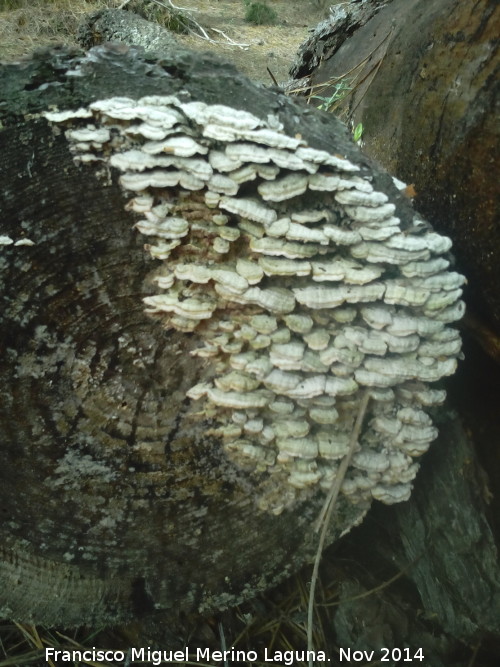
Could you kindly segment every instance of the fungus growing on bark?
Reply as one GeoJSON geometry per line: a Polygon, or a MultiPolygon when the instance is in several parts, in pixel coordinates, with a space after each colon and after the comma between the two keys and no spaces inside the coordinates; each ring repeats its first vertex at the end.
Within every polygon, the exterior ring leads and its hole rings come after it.
{"type": "MultiPolygon", "coordinates": [[[[147,236],[182,239],[167,260],[172,277],[159,277],[155,284],[165,292],[146,298],[147,312],[161,317],[164,327],[197,332],[203,345],[193,353],[218,359],[217,368],[241,368],[189,392],[191,398],[204,401],[224,430],[239,415],[247,414],[246,439],[241,440],[239,429],[224,431],[225,452],[235,462],[247,466],[253,461],[280,485],[290,483],[286,503],[269,500],[275,495],[263,487],[261,505],[280,512],[295,498],[330,476],[329,462],[340,457],[353,422],[359,394],[364,386],[373,387],[371,418],[343,488],[356,503],[371,496],[393,503],[407,497],[416,468],[411,457],[420,455],[437,434],[424,411],[413,412],[417,395],[406,396],[405,387],[416,380],[430,383],[453,372],[460,347],[459,337],[436,318],[448,308],[458,308],[463,277],[447,271],[449,261],[439,256],[449,250],[450,241],[424,228],[417,215],[403,228],[386,193],[380,192],[349,161],[309,147],[249,113],[217,105],[185,104],[172,97],[155,97],[154,109],[143,99],[131,104],[113,98],[91,105],[94,124],[91,131],[76,127],[67,131],[68,141],[105,141],[113,118],[131,123],[153,117],[153,109],[162,112],[169,128],[175,125],[176,135],[159,142],[145,140],[131,150],[124,141],[119,150],[112,148],[109,163],[119,171],[123,190],[138,193],[126,206],[136,211],[167,191],[171,204],[163,220],[137,222],[136,229],[147,236]],[[177,203],[188,195],[183,190],[202,191],[208,205],[202,215],[217,224],[211,251],[198,246],[194,228],[187,218],[174,217],[177,203]],[[179,161],[162,167],[150,157],[163,154],[184,158],[207,155],[206,163],[190,170],[196,178],[186,185],[179,161]],[[277,400],[287,396],[287,414],[302,415],[301,421],[276,422],[277,400]],[[390,467],[391,456],[403,451],[409,458],[398,458],[398,472],[379,485],[380,475],[390,467]],[[236,309],[233,329],[223,332],[217,324],[226,310],[236,309]],[[271,179],[260,175],[258,166],[272,162],[277,168],[271,179]],[[316,461],[316,469],[305,471],[295,467],[302,459],[316,461]],[[244,196],[235,196],[242,182],[253,184],[244,196]],[[237,360],[246,347],[252,359],[243,365],[237,360]],[[310,196],[301,211],[300,197],[309,193],[316,198],[312,209],[310,196]],[[330,224],[330,192],[338,224],[330,224]],[[321,313],[321,328],[313,328],[314,313],[321,313]],[[355,304],[346,317],[340,312],[344,304],[355,304]],[[335,424],[335,431],[325,439],[326,424],[335,424]],[[390,421],[394,412],[412,422],[390,421]],[[321,396],[333,401],[326,407],[317,404],[321,396]],[[359,471],[369,476],[361,484],[359,471]],[[238,250],[230,250],[238,238],[238,250]]],[[[88,114],[80,109],[79,116],[45,115],[53,123],[88,121],[88,114]]],[[[432,391],[426,405],[434,404],[432,391]]]]}
{"type": "MultiPolygon", "coordinates": [[[[433,382],[453,372],[461,344],[458,335],[443,323],[460,313],[461,275],[447,271],[450,261],[440,256],[449,250],[450,241],[428,230],[416,215],[403,227],[386,193],[375,190],[368,176],[354,175],[360,168],[346,160],[307,146],[247,112],[237,112],[228,107],[182,103],[174,97],[156,98],[154,103],[177,133],[161,142],[144,141],[130,150],[125,142],[107,159],[119,172],[123,190],[138,193],[126,206],[136,211],[167,191],[171,209],[163,220],[137,222],[136,227],[142,234],[181,239],[166,261],[175,280],[160,278],[155,282],[165,292],[146,298],[147,312],[160,316],[165,328],[198,332],[202,345],[193,353],[217,359],[216,368],[238,368],[188,392],[190,398],[204,401],[223,429],[226,455],[236,463],[267,472],[271,486],[263,484],[260,505],[276,513],[334,473],[330,463],[343,455],[361,391],[365,386],[373,388],[371,415],[342,490],[356,503],[375,497],[389,503],[407,499],[417,467],[410,458],[422,454],[437,433],[425,412],[414,405],[430,406],[443,398],[422,386],[418,393],[405,389],[416,381],[433,382]],[[189,196],[185,189],[203,192],[207,206],[201,215],[217,224],[211,250],[198,245],[195,229],[188,219],[174,217],[177,203],[189,196]],[[207,155],[206,168],[197,166],[194,184],[186,185],[179,161],[161,169],[150,157],[165,153],[183,158],[207,155]],[[246,439],[228,425],[246,416],[246,439]],[[235,313],[233,328],[223,331],[225,310],[235,313]],[[285,502],[276,500],[276,487],[289,484],[285,502]],[[281,405],[294,420],[276,421],[281,405]],[[261,175],[261,165],[273,162],[277,171],[261,175]],[[242,182],[247,182],[245,197],[235,196],[242,182]],[[300,469],[301,460],[314,461],[314,468],[300,469]],[[336,427],[328,435],[324,428],[332,423],[336,427]],[[300,196],[307,196],[307,202],[302,211],[300,196]],[[314,317],[319,318],[321,327],[314,329],[314,317]],[[338,224],[331,225],[331,210],[338,224]],[[238,238],[238,251],[230,248],[238,238]]],[[[91,105],[94,123],[92,132],[77,127],[66,132],[69,142],[106,140],[101,128],[115,118],[132,123],[150,116],[147,99],[128,106],[113,98],[91,105]]],[[[88,121],[88,115],[80,109],[79,116],[45,115],[53,123],[88,121]]]]}
{"type": "MultiPolygon", "coordinates": [[[[233,527],[244,509],[267,518],[309,506],[307,524],[330,486],[347,448],[361,398],[368,388],[371,398],[358,448],[343,484],[339,525],[343,532],[360,519],[374,497],[391,503],[407,498],[422,454],[436,434],[426,409],[445,400],[442,391],[428,386],[454,370],[461,340],[449,324],[462,315],[460,275],[449,271],[449,241],[432,232],[390,186],[351,150],[349,158],[312,147],[272,114],[259,115],[183,94],[93,98],[73,111],[53,107],[36,120],[78,174],[107,191],[101,200],[120,207],[107,248],[112,256],[101,260],[101,232],[94,227],[83,252],[91,267],[76,282],[74,321],[90,322],[90,334],[61,345],[56,336],[42,340],[50,355],[47,378],[64,368],[70,396],[52,422],[63,425],[58,442],[65,441],[74,419],[83,434],[51,469],[61,494],[74,462],[84,478],[74,500],[85,497],[78,519],[83,526],[87,512],[105,522],[92,524],[93,534],[119,552],[119,538],[127,542],[141,576],[145,550],[159,554],[167,544],[172,563],[196,542],[196,555],[207,546],[198,535],[210,535],[196,515],[221,502],[218,490],[235,483],[233,527]],[[133,326],[123,331],[112,307],[104,340],[111,352],[101,355],[93,338],[111,291],[121,299],[121,279],[113,264],[114,250],[123,241],[122,268],[133,250],[134,266],[124,287],[126,308],[134,314],[133,326]],[[147,515],[149,502],[162,537],[153,536],[143,548],[130,531],[129,505],[147,515]],[[83,493],[94,482],[107,490],[114,467],[100,463],[115,456],[129,476],[118,483],[127,498],[83,493]],[[193,469],[210,488],[199,504],[191,503],[185,517],[178,509],[181,497],[202,493],[193,469]],[[176,490],[175,521],[168,495],[177,466],[188,471],[176,490]],[[93,266],[97,259],[106,282],[97,299],[93,266]],[[101,431],[85,416],[106,413],[106,430],[101,431]],[[114,520],[121,528],[110,537],[104,535],[104,524],[114,520]],[[186,467],[195,446],[203,461],[186,467]],[[210,477],[210,464],[224,471],[210,477]],[[198,534],[185,529],[195,523],[198,534]],[[170,541],[172,520],[177,531],[170,541]]],[[[241,577],[232,590],[207,556],[203,566],[218,573],[207,587],[200,577],[188,592],[162,569],[165,585],[158,593],[135,581],[123,583],[115,618],[131,615],[127,594],[138,586],[146,605],[168,606],[174,588],[187,608],[221,608],[224,595],[232,602],[242,596],[241,577]]],[[[2,258],[36,253],[36,262],[57,243],[73,243],[63,222],[58,229],[50,218],[43,231],[7,229],[0,238],[2,258]]],[[[70,536],[58,557],[71,562],[85,559],[107,567],[89,548],[82,557],[76,540],[70,536]]],[[[57,309],[50,270],[40,303],[57,309]]],[[[12,366],[16,381],[28,372],[18,356],[12,366]]],[[[153,565],[144,577],[148,586],[159,578],[153,565]]],[[[44,426],[34,422],[30,435],[44,438],[44,426]]],[[[110,570],[118,577],[123,564],[117,556],[110,570]]],[[[82,236],[88,231],[78,220],[72,222],[82,236]]],[[[11,302],[23,309],[23,291],[11,302]]],[[[172,78],[163,76],[163,90],[169,90],[172,78]]],[[[226,527],[217,524],[214,533],[222,535],[226,527]]],[[[282,563],[273,562],[274,573],[282,571],[282,563]]]]}

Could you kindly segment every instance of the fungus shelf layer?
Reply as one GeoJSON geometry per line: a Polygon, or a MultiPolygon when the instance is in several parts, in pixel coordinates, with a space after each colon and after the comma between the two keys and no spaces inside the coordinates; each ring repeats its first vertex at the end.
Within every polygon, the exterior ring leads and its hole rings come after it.
{"type": "Polygon", "coordinates": [[[160,610],[217,610],[257,594],[300,567],[318,548],[313,527],[346,449],[362,395],[367,389],[371,397],[360,441],[337,503],[328,538],[331,542],[361,520],[374,498],[393,503],[408,498],[420,457],[437,433],[428,409],[443,402],[445,393],[433,383],[454,370],[461,343],[452,323],[464,312],[460,297],[463,278],[450,269],[449,240],[430,230],[386,175],[365,159],[336,120],[253,84],[217,61],[184,52],[169,55],[172,67],[105,45],[82,55],[60,49],[0,70],[0,164],[2,170],[0,248],[0,337],[5,363],[0,365],[0,503],[7,517],[0,525],[0,613],[26,622],[74,624],[112,622],[160,610]]]}
{"type": "Polygon", "coordinates": [[[355,504],[374,498],[390,503],[408,499],[418,466],[415,460],[438,434],[426,412],[427,406],[443,402],[443,392],[430,393],[426,385],[454,372],[460,348],[459,334],[446,325],[462,316],[461,289],[464,277],[447,269],[450,240],[435,233],[416,215],[403,227],[387,194],[375,190],[369,177],[350,161],[307,146],[301,138],[288,136],[276,117],[262,120],[248,112],[200,102],[184,102],[173,96],[148,96],[140,99],[112,98],[92,103],[85,111],[44,113],[47,121],[64,130],[76,162],[108,164],[117,170],[128,209],[141,214],[135,228],[147,238],[146,250],[159,261],[153,278],[158,292],[144,299],[146,313],[159,319],[164,328],[197,335],[198,346],[190,353],[210,362],[214,378],[190,388],[187,395],[200,403],[200,417],[205,413],[218,423],[212,432],[220,437],[229,460],[262,478],[257,495],[258,508],[278,514],[316,487],[329,488],[352,427],[361,393],[366,386],[372,390],[370,415],[341,491],[355,504]]]}

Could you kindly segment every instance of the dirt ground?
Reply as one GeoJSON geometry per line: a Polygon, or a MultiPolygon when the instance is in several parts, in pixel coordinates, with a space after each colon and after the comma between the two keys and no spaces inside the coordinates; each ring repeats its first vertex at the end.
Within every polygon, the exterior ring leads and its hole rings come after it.
{"type": "Polygon", "coordinates": [[[182,6],[193,10],[193,17],[203,26],[222,30],[234,41],[246,45],[242,48],[225,44],[222,35],[218,44],[209,44],[193,36],[180,36],[180,41],[192,48],[200,48],[200,41],[202,47],[216,51],[232,62],[253,80],[269,84],[272,80],[266,68],[270,70],[278,82],[288,80],[288,70],[300,44],[306,39],[309,29],[314,28],[326,12],[320,7],[323,3],[313,0],[270,0],[268,4],[277,12],[278,20],[275,25],[264,25],[256,26],[244,20],[245,9],[242,0],[183,0],[182,6]]]}
{"type": "MultiPolygon", "coordinates": [[[[254,25],[245,21],[245,6],[243,0],[175,0],[174,6],[187,11],[194,20],[205,29],[212,42],[192,34],[178,35],[179,43],[191,48],[214,51],[232,62],[252,79],[267,84],[273,83],[267,67],[278,82],[287,81],[289,67],[299,46],[305,39],[309,31],[327,14],[329,5],[337,3],[326,0],[268,0],[268,5],[274,9],[278,17],[275,25],[254,25]]],[[[77,28],[85,13],[102,8],[116,8],[124,4],[123,0],[0,0],[0,60],[11,61],[27,55],[36,47],[63,43],[75,45],[77,28]]],[[[164,0],[165,5],[169,6],[169,0],[164,0]]]]}

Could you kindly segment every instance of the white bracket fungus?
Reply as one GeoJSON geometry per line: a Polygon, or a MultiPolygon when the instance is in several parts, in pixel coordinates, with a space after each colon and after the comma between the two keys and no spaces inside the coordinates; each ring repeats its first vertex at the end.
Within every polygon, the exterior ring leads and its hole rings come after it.
{"type": "MultiPolygon", "coordinates": [[[[355,504],[376,498],[389,503],[407,500],[418,466],[413,460],[424,452],[437,433],[425,409],[443,402],[444,391],[427,386],[454,371],[460,348],[459,334],[446,326],[464,314],[460,298],[464,277],[448,270],[451,241],[431,231],[415,213],[402,225],[390,196],[373,188],[371,175],[346,158],[307,146],[303,138],[288,136],[275,116],[263,120],[246,111],[195,101],[183,102],[173,96],[148,96],[138,100],[115,97],[72,111],[46,111],[46,121],[62,128],[77,162],[85,169],[104,162],[116,172],[126,200],[124,208],[137,217],[135,229],[151,242],[144,244],[155,264],[151,282],[158,292],[144,299],[147,313],[159,319],[166,329],[195,333],[200,345],[191,353],[213,367],[213,381],[193,386],[187,396],[201,403],[200,418],[207,414],[219,423],[210,433],[220,438],[225,455],[244,470],[259,473],[257,506],[276,515],[300,497],[331,486],[340,459],[346,454],[361,395],[369,386],[371,397],[366,424],[341,490],[355,504]]],[[[14,243],[9,237],[0,237],[0,246],[14,243]]]]}

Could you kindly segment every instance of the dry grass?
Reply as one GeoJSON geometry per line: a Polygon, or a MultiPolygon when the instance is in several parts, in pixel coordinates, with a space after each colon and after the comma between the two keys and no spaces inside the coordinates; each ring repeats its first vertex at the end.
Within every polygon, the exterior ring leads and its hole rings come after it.
{"type": "MultiPolygon", "coordinates": [[[[270,84],[269,68],[278,81],[286,81],[291,62],[301,42],[306,38],[308,28],[314,27],[321,19],[324,12],[316,0],[272,0],[272,5],[278,16],[278,22],[271,26],[255,26],[244,21],[245,6],[242,0],[175,0],[173,4],[187,10],[187,15],[208,31],[217,43],[211,43],[199,35],[190,34],[178,36],[180,44],[188,48],[213,51],[232,62],[253,80],[270,84]],[[247,45],[244,50],[231,45],[230,41],[247,45]]],[[[77,26],[85,14],[99,9],[120,7],[124,0],[0,0],[0,60],[11,61],[26,56],[37,47],[61,44],[75,46],[77,26]]],[[[158,14],[165,14],[165,7],[160,7],[161,0],[130,0],[130,6],[144,4],[144,17],[158,20],[158,14]]],[[[169,1],[165,0],[164,4],[168,15],[169,1]]]]}
{"type": "MultiPolygon", "coordinates": [[[[310,569],[306,568],[303,572],[288,581],[265,597],[251,602],[223,614],[218,618],[200,619],[194,618],[186,619],[178,640],[178,646],[173,646],[160,636],[154,637],[152,642],[149,630],[139,623],[110,629],[96,629],[80,628],[72,631],[8,622],[0,623],[0,667],[48,665],[45,661],[45,647],[69,650],[91,648],[121,650],[126,654],[130,647],[155,646],[163,650],[183,648],[187,644],[192,652],[198,647],[221,651],[223,647],[257,651],[259,658],[264,656],[264,647],[270,656],[276,651],[304,650],[306,645],[307,605],[310,569]]],[[[317,594],[319,603],[315,613],[314,645],[334,656],[337,652],[332,640],[331,622],[332,606],[337,602],[337,591],[335,585],[327,585],[320,578],[317,594]]],[[[107,663],[83,662],[71,664],[90,665],[94,667],[112,667],[107,663]]],[[[273,663],[259,661],[251,667],[273,667],[273,663]]],[[[298,661],[293,663],[298,667],[306,667],[306,663],[298,661]]],[[[195,661],[193,652],[193,662],[177,664],[202,665],[195,661]]]]}
{"type": "MultiPolygon", "coordinates": [[[[90,629],[86,627],[68,630],[8,622],[0,623],[0,667],[46,666],[44,655],[45,647],[70,650],[90,648],[120,650],[126,654],[130,647],[149,647],[164,650],[178,650],[187,645],[191,651],[189,663],[175,663],[181,665],[203,665],[196,662],[194,652],[197,648],[221,650],[225,647],[257,652],[259,660],[250,667],[276,667],[276,663],[263,661],[265,648],[271,657],[275,651],[304,651],[307,645],[307,610],[312,567],[305,567],[298,574],[264,596],[212,618],[193,617],[182,619],[176,629],[176,637],[172,639],[172,626],[167,618],[157,617],[153,631],[151,624],[138,622],[113,628],[90,629]]],[[[371,596],[383,597],[386,605],[392,604],[390,592],[385,591],[407,575],[404,570],[357,595],[341,599],[339,583],[348,580],[363,578],[363,569],[358,564],[340,557],[333,559],[331,550],[327,555],[317,583],[312,642],[315,649],[325,651],[330,666],[335,665],[338,652],[334,628],[334,618],[338,605],[371,596]]],[[[97,667],[115,667],[107,663],[84,662],[70,664],[97,667]]],[[[308,667],[307,662],[296,660],[293,667],[308,667]]],[[[377,666],[377,662],[370,662],[370,667],[377,666]]],[[[237,662],[243,667],[250,663],[237,662]]],[[[364,667],[368,666],[364,663],[357,663],[364,667]]]]}
{"type": "Polygon", "coordinates": [[[119,6],[120,0],[0,0],[0,60],[9,61],[27,55],[37,47],[48,46],[56,44],[76,45],[75,36],[79,23],[85,14],[103,8],[114,8],[119,6]]]}
{"type": "MultiPolygon", "coordinates": [[[[80,629],[73,632],[71,636],[57,630],[25,624],[5,622],[0,627],[0,667],[20,667],[26,665],[56,667],[52,661],[45,662],[45,647],[52,647],[59,649],[87,649],[97,645],[101,647],[99,643],[101,632],[90,632],[80,629]]],[[[84,663],[98,667],[112,667],[104,663],[84,663]]]]}

